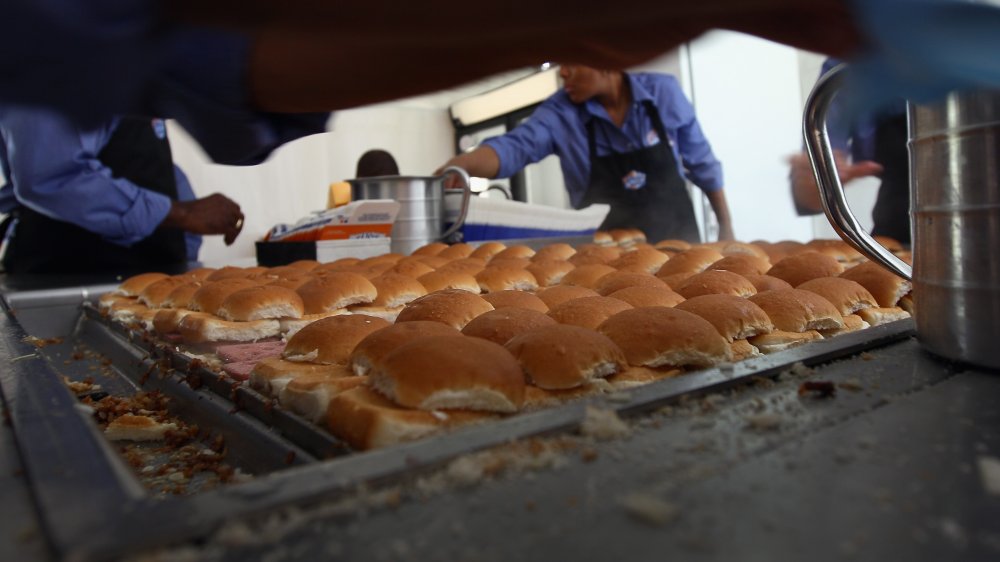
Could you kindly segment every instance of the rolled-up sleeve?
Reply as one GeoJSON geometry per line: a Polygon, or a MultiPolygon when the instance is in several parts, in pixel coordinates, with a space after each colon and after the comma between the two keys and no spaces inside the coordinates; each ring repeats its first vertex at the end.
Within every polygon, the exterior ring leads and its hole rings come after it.
{"type": "Polygon", "coordinates": [[[488,139],[483,144],[491,147],[497,153],[500,163],[498,177],[504,178],[512,176],[529,164],[537,162],[554,153],[553,132],[558,121],[556,114],[545,103],[532,114],[530,118],[505,135],[488,139]]]}
{"type": "Polygon", "coordinates": [[[114,178],[108,168],[96,157],[110,134],[110,130],[102,129],[81,133],[64,119],[48,112],[33,110],[7,110],[0,117],[10,167],[9,174],[18,203],[51,218],[71,223],[97,234],[113,244],[129,246],[149,236],[165,218],[172,202],[164,195],[150,191],[121,178],[114,178]]]}

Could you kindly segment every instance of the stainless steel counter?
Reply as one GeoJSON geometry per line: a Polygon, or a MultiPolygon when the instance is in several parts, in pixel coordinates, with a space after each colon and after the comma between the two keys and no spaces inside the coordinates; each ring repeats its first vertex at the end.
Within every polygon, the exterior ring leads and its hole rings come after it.
{"type": "MultiPolygon", "coordinates": [[[[627,434],[603,442],[579,433],[580,423],[592,416],[581,402],[395,448],[319,461],[305,453],[298,466],[262,468],[256,480],[182,498],[155,499],[142,492],[90,423],[72,405],[73,397],[51,376],[63,368],[57,345],[38,349],[22,341],[18,318],[35,327],[49,324],[44,308],[0,317],[0,359],[10,366],[1,376],[5,412],[13,422],[0,432],[0,490],[6,502],[0,559],[43,560],[54,556],[96,559],[148,551],[213,560],[313,560],[334,558],[376,560],[729,559],[912,560],[997,559],[1000,553],[1000,490],[987,491],[989,469],[1000,460],[1000,376],[944,363],[926,355],[909,335],[910,324],[881,327],[724,368],[690,374],[591,402],[598,412],[616,411],[628,424],[627,434]],[[798,391],[805,380],[831,382],[836,390],[831,398],[798,391]]],[[[102,327],[76,312],[72,343],[92,344],[102,327]]],[[[117,334],[125,349],[136,345],[140,351],[118,358],[122,372],[152,360],[126,334],[117,334]]],[[[277,434],[261,449],[280,456],[285,438],[277,434]]],[[[248,418],[243,424],[267,435],[275,432],[248,418]]],[[[189,388],[191,401],[219,399],[189,388]]],[[[200,415],[228,413],[223,404],[200,415]]]]}

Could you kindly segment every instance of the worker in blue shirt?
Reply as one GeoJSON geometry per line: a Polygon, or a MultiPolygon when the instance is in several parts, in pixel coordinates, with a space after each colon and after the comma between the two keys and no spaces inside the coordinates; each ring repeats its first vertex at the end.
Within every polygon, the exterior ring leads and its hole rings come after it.
{"type": "Polygon", "coordinates": [[[46,110],[0,107],[0,168],[7,181],[0,189],[0,212],[5,213],[3,268],[9,273],[106,273],[155,269],[182,270],[188,261],[196,259],[198,241],[185,235],[222,234],[229,245],[240,232],[244,216],[237,204],[219,193],[197,200],[184,173],[173,163],[165,123],[159,118],[119,117],[95,129],[81,130],[63,117],[46,110]]]}
{"type": "MultiPolygon", "coordinates": [[[[896,100],[882,104],[879,109],[855,115],[845,107],[843,97],[839,96],[833,100],[827,115],[827,127],[841,181],[845,186],[855,179],[879,175],[880,185],[872,215],[874,225],[871,234],[890,237],[904,244],[910,244],[909,195],[909,164],[907,148],[908,136],[905,101],[896,100]]],[[[790,158],[790,183],[797,212],[801,215],[817,214],[823,211],[818,188],[807,156],[803,153],[790,158]]],[[[837,59],[827,59],[822,66],[821,76],[839,64],[837,59]]]]}
{"type": "Polygon", "coordinates": [[[601,229],[639,227],[652,242],[672,238],[696,242],[701,240],[684,177],[688,178],[706,194],[719,222],[719,240],[733,240],[732,224],[724,193],[721,167],[702,131],[691,106],[674,77],[662,74],[609,71],[565,63],[559,70],[565,86],[542,103],[528,120],[505,135],[489,139],[474,151],[453,157],[445,166],[463,166],[473,177],[508,177],[525,166],[553,154],[558,155],[572,206],[579,209],[594,203],[608,203],[612,208],[601,229]]]}

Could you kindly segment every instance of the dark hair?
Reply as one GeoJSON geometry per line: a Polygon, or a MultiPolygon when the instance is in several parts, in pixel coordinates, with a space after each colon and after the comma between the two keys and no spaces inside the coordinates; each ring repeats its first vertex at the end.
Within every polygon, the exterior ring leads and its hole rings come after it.
{"type": "Polygon", "coordinates": [[[399,170],[396,162],[392,155],[384,150],[377,149],[375,150],[370,150],[363,154],[358,161],[355,177],[359,178],[379,176],[392,176],[399,175],[399,170]]]}

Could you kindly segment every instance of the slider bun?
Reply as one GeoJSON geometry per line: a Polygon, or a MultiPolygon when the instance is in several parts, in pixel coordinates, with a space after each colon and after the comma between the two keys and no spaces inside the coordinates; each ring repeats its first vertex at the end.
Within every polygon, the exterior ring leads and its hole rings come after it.
{"type": "Polygon", "coordinates": [[[609,232],[600,230],[595,232],[593,236],[593,240],[594,244],[600,245],[604,246],[614,244],[615,242],[613,238],[609,232]]]}
{"type": "Polygon", "coordinates": [[[842,316],[835,306],[829,301],[815,293],[797,289],[770,290],[753,296],[749,299],[762,308],[772,321],[777,330],[792,332],[804,332],[810,330],[821,330],[838,329],[843,327],[843,320],[842,316]]]}
{"type": "Polygon", "coordinates": [[[754,256],[758,258],[768,259],[768,255],[765,250],[756,244],[733,241],[729,241],[721,244],[721,253],[725,256],[754,256]]]}
{"type": "Polygon", "coordinates": [[[475,317],[488,311],[493,310],[493,306],[479,296],[466,291],[450,289],[430,293],[409,303],[399,315],[396,322],[405,322],[419,320],[427,320],[440,322],[459,330],[475,317]]]}
{"type": "Polygon", "coordinates": [[[367,267],[368,266],[380,263],[386,263],[395,264],[407,256],[397,253],[387,253],[362,259],[355,264],[358,265],[367,267]]]}
{"type": "Polygon", "coordinates": [[[575,254],[577,250],[568,244],[564,243],[553,243],[545,246],[539,249],[531,258],[532,263],[546,260],[566,260],[575,254]]]}
{"type": "Polygon", "coordinates": [[[407,275],[416,279],[423,275],[431,272],[436,269],[419,260],[411,258],[404,258],[387,270],[399,274],[407,275]]]}
{"type": "Polygon", "coordinates": [[[138,296],[137,301],[151,308],[162,308],[164,302],[173,290],[179,286],[188,284],[192,282],[193,278],[185,276],[175,276],[161,279],[148,285],[141,290],[138,296]]]}
{"type": "Polygon", "coordinates": [[[469,257],[473,252],[475,248],[466,243],[458,243],[452,245],[438,253],[437,256],[449,260],[459,259],[469,257]]]}
{"type": "Polygon", "coordinates": [[[266,272],[268,268],[260,266],[250,267],[245,268],[233,266],[225,266],[214,271],[205,278],[206,281],[217,281],[229,279],[244,279],[249,278],[254,275],[266,272]]]}
{"type": "Polygon", "coordinates": [[[536,253],[534,249],[524,245],[513,245],[505,248],[491,257],[490,261],[499,259],[518,258],[532,258],[536,253]]]}
{"type": "Polygon", "coordinates": [[[802,332],[792,332],[777,330],[770,333],[763,334],[749,338],[747,341],[761,352],[767,354],[778,352],[806,343],[823,339],[823,337],[817,330],[809,330],[802,332]]]}
{"type": "Polygon", "coordinates": [[[335,396],[345,391],[365,385],[367,377],[351,376],[338,377],[325,374],[314,374],[296,377],[287,384],[279,393],[279,403],[284,407],[315,423],[323,420],[326,415],[330,400],[335,396]]]}
{"type": "Polygon", "coordinates": [[[902,243],[895,239],[894,238],[882,235],[873,235],[874,240],[891,252],[895,254],[906,250],[902,243]]]}
{"type": "Polygon", "coordinates": [[[473,276],[487,267],[484,259],[469,257],[454,260],[443,266],[436,271],[441,272],[454,272],[467,274],[473,276]]]}
{"type": "Polygon", "coordinates": [[[760,256],[745,254],[735,254],[726,256],[710,265],[707,270],[720,270],[729,271],[741,275],[751,274],[758,275],[762,275],[770,269],[771,264],[766,255],[762,257],[760,256]]]}
{"type": "Polygon", "coordinates": [[[590,264],[586,265],[578,265],[572,270],[565,274],[560,283],[564,285],[575,285],[590,288],[594,288],[599,280],[606,275],[617,271],[612,267],[602,264],[590,264]]]}
{"type": "Polygon", "coordinates": [[[115,294],[133,297],[138,297],[143,289],[155,282],[168,278],[168,274],[152,272],[135,275],[123,281],[116,290],[115,294]]]}
{"type": "Polygon", "coordinates": [[[427,294],[428,290],[418,280],[406,275],[394,273],[385,273],[370,280],[371,284],[376,288],[376,298],[369,304],[373,307],[396,308],[427,294]]]}
{"type": "Polygon", "coordinates": [[[216,271],[214,268],[201,267],[188,270],[182,275],[193,278],[200,281],[205,281],[207,277],[216,271]]]}
{"type": "Polygon", "coordinates": [[[439,254],[444,250],[448,248],[447,244],[440,242],[432,242],[418,248],[413,251],[411,255],[416,256],[435,256],[439,254]]]}
{"type": "Polygon", "coordinates": [[[462,336],[428,336],[404,344],[384,357],[378,368],[369,373],[371,387],[400,406],[425,410],[462,409],[511,413],[517,411],[524,402],[525,380],[517,360],[502,346],[484,339],[462,336]]]}
{"type": "Polygon", "coordinates": [[[721,270],[707,270],[689,277],[679,284],[676,291],[687,299],[702,295],[715,294],[725,294],[740,297],[748,297],[754,295],[757,291],[754,285],[739,274],[721,270]]]}
{"type": "Polygon", "coordinates": [[[177,330],[180,334],[183,341],[187,343],[222,342],[252,342],[280,335],[280,323],[273,319],[265,319],[250,321],[229,321],[208,313],[190,313],[183,316],[177,326],[177,330]]]}
{"type": "Polygon", "coordinates": [[[449,259],[439,256],[434,256],[425,255],[421,256],[412,256],[408,259],[418,261],[436,270],[440,267],[450,262],[449,259]]]}
{"type": "Polygon", "coordinates": [[[632,271],[652,274],[656,272],[669,260],[669,256],[664,253],[648,247],[643,247],[627,253],[607,264],[621,271],[632,271]]]}
{"type": "Polygon", "coordinates": [[[524,269],[533,262],[528,258],[522,257],[505,257],[503,258],[495,257],[490,259],[487,265],[487,268],[491,268],[524,269]]]}
{"type": "Polygon", "coordinates": [[[495,309],[512,308],[519,308],[531,310],[543,313],[548,312],[549,308],[547,304],[536,295],[525,291],[508,290],[489,293],[481,296],[482,298],[491,304],[495,309]]]}
{"type": "Polygon", "coordinates": [[[746,279],[752,283],[757,290],[758,293],[770,290],[783,289],[789,289],[793,288],[788,282],[778,278],[767,275],[740,274],[746,279]]]}
{"type": "Polygon", "coordinates": [[[784,280],[794,287],[814,278],[836,276],[843,272],[844,266],[836,259],[828,255],[810,251],[787,257],[779,261],[768,271],[767,275],[784,280]]]}
{"type": "Polygon", "coordinates": [[[835,277],[825,277],[809,280],[796,288],[818,294],[834,304],[842,315],[850,315],[864,308],[877,307],[878,303],[868,290],[858,283],[845,278],[835,277]]]}
{"type": "Polygon", "coordinates": [[[486,242],[475,248],[475,250],[470,255],[470,257],[488,260],[506,248],[505,244],[498,242],[486,242]]]}
{"type": "Polygon", "coordinates": [[[467,336],[484,339],[502,345],[506,344],[511,338],[539,327],[555,325],[556,321],[542,312],[521,308],[505,308],[487,312],[478,316],[472,320],[463,328],[462,333],[467,336]]]}
{"type": "Polygon", "coordinates": [[[623,271],[617,271],[608,274],[600,278],[593,287],[600,295],[607,296],[619,290],[629,287],[651,287],[667,289],[669,288],[665,282],[658,278],[648,273],[627,272],[623,271]]]}
{"type": "Polygon", "coordinates": [[[843,316],[844,322],[844,326],[840,329],[828,330],[823,332],[823,337],[831,337],[842,334],[858,331],[872,326],[860,316],[856,314],[848,314],[843,316]]]}
{"type": "Polygon", "coordinates": [[[352,376],[351,372],[342,365],[330,365],[288,361],[278,356],[272,356],[259,360],[251,370],[248,382],[251,388],[268,396],[278,397],[287,384],[300,377],[313,377],[318,376],[344,378],[352,376]]]}
{"type": "Polygon", "coordinates": [[[635,233],[630,229],[620,228],[622,229],[611,229],[609,233],[615,243],[621,246],[630,246],[636,244],[635,233]]]}
{"type": "Polygon", "coordinates": [[[841,239],[818,239],[808,242],[806,245],[807,250],[827,255],[836,259],[842,263],[859,262],[865,259],[864,255],[841,239]]]}
{"type": "Polygon", "coordinates": [[[560,304],[567,301],[579,298],[596,296],[600,296],[597,292],[589,288],[571,285],[556,285],[556,286],[545,288],[535,294],[551,309],[560,304]]]}
{"type": "Polygon", "coordinates": [[[271,285],[259,285],[238,290],[230,294],[219,307],[218,314],[223,319],[235,321],[249,321],[267,319],[273,319],[285,317],[298,318],[303,315],[304,306],[301,298],[294,290],[271,285]]]}
{"type": "Polygon", "coordinates": [[[561,282],[565,275],[576,267],[571,263],[562,259],[542,259],[533,262],[524,268],[533,275],[540,287],[547,287],[555,285],[561,282]]]}
{"type": "Polygon", "coordinates": [[[404,343],[424,337],[438,335],[449,335],[456,336],[462,334],[457,330],[440,322],[426,321],[413,321],[399,323],[380,329],[369,334],[356,345],[350,355],[349,360],[355,374],[360,375],[365,375],[381,361],[384,356],[404,343]]]}
{"type": "Polygon", "coordinates": [[[304,303],[305,314],[320,314],[343,308],[355,304],[373,302],[377,296],[377,289],[368,279],[359,274],[347,272],[329,272],[302,285],[297,290],[304,303]]]}
{"type": "Polygon", "coordinates": [[[357,314],[348,314],[324,318],[307,325],[290,338],[282,354],[282,358],[291,361],[307,362],[323,364],[347,364],[351,354],[357,344],[370,334],[382,328],[389,327],[390,323],[380,318],[357,314]]]}
{"type": "Polygon", "coordinates": [[[217,281],[207,282],[193,294],[188,304],[188,308],[193,311],[198,311],[216,314],[227,297],[236,291],[258,285],[255,281],[243,278],[230,278],[217,281]]]}
{"type": "Polygon", "coordinates": [[[722,254],[712,248],[706,247],[692,247],[692,248],[677,254],[670,258],[656,273],[657,277],[662,277],[679,274],[685,274],[692,275],[703,271],[713,263],[723,258],[722,254]]]}
{"type": "Polygon", "coordinates": [[[618,313],[633,308],[628,303],[614,298],[601,296],[593,296],[574,299],[559,304],[551,308],[548,315],[559,323],[579,326],[590,329],[595,329],[605,320],[618,313]]]}
{"type": "MultiPolygon", "coordinates": [[[[311,271],[320,265],[319,261],[311,259],[300,259],[302,260],[297,260],[286,265],[286,267],[295,268],[305,271],[311,271]]],[[[348,263],[356,263],[360,259],[351,257],[345,257],[334,261],[333,263],[343,262],[348,263]]]]}
{"type": "Polygon", "coordinates": [[[421,276],[417,279],[423,286],[428,293],[449,289],[453,289],[462,290],[476,294],[480,293],[480,284],[472,274],[455,270],[450,270],[440,269],[421,276]]]}
{"type": "Polygon", "coordinates": [[[297,291],[297,289],[317,277],[309,274],[301,274],[277,279],[268,283],[270,285],[282,287],[297,291]]]}
{"type": "Polygon", "coordinates": [[[899,307],[875,307],[873,308],[867,308],[857,311],[857,315],[871,326],[876,326],[891,322],[910,318],[910,314],[906,311],[899,307]]]}
{"type": "Polygon", "coordinates": [[[687,366],[710,366],[730,359],[730,345],[708,321],[692,313],[674,308],[656,307],[647,307],[626,310],[610,317],[598,327],[598,331],[607,336],[620,347],[631,365],[651,367],[672,366],[676,367],[687,366]]]}
{"type": "Polygon", "coordinates": [[[730,295],[718,294],[709,294],[694,297],[678,304],[675,308],[695,314],[710,322],[722,336],[730,342],[773,331],[775,326],[764,310],[748,299],[730,295]]]}
{"type": "Polygon", "coordinates": [[[389,446],[422,438],[454,426],[492,419],[492,415],[467,411],[432,412],[400,407],[366,386],[361,386],[339,393],[330,400],[326,415],[326,424],[329,432],[355,449],[366,450],[389,446]]]}
{"type": "Polygon", "coordinates": [[[657,306],[672,307],[685,300],[683,296],[679,295],[667,286],[662,287],[644,286],[634,286],[621,289],[612,293],[608,296],[625,302],[636,308],[652,306],[657,306]]]}
{"type": "Polygon", "coordinates": [[[152,321],[153,330],[158,334],[164,335],[178,332],[180,323],[187,314],[206,314],[204,313],[194,313],[185,309],[164,308],[156,311],[152,321]]]}
{"type": "Polygon", "coordinates": [[[880,307],[887,308],[896,306],[904,295],[910,292],[912,284],[874,262],[869,261],[860,264],[842,273],[840,277],[854,281],[865,287],[878,303],[880,307]]]}
{"type": "Polygon", "coordinates": [[[687,241],[676,239],[665,239],[654,244],[654,248],[660,251],[664,251],[675,254],[691,249],[692,245],[687,241]]]}
{"type": "Polygon", "coordinates": [[[550,390],[575,388],[612,375],[624,369],[626,363],[624,354],[620,348],[606,336],[595,331],[572,325],[554,324],[529,331],[516,336],[506,343],[506,347],[517,359],[527,377],[535,386],[550,390]]]}
{"type": "Polygon", "coordinates": [[[578,267],[584,265],[603,264],[605,265],[619,258],[622,252],[620,248],[613,246],[584,245],[578,248],[576,253],[572,256],[568,258],[568,261],[578,267]]]}
{"type": "Polygon", "coordinates": [[[476,275],[476,279],[481,289],[485,293],[507,290],[534,290],[538,288],[537,282],[531,273],[524,269],[514,269],[503,267],[488,267],[476,275]]]}
{"type": "Polygon", "coordinates": [[[194,294],[204,285],[204,282],[199,280],[191,280],[186,283],[176,286],[163,300],[160,304],[164,308],[181,308],[185,309],[189,308],[190,303],[194,294]]]}

